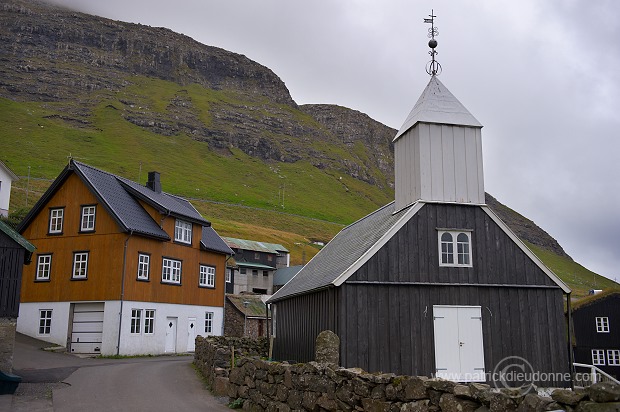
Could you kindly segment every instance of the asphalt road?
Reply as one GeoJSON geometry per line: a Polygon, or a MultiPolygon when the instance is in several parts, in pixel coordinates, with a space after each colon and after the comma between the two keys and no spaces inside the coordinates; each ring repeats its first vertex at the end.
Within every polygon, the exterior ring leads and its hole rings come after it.
{"type": "Polygon", "coordinates": [[[225,399],[217,399],[208,392],[198,374],[192,367],[193,356],[169,356],[119,359],[83,358],[68,354],[43,351],[41,348],[45,343],[18,334],[14,354],[14,373],[22,377],[23,381],[15,395],[0,395],[0,410],[55,412],[86,411],[91,412],[110,411],[231,411],[224,405],[225,399]]]}

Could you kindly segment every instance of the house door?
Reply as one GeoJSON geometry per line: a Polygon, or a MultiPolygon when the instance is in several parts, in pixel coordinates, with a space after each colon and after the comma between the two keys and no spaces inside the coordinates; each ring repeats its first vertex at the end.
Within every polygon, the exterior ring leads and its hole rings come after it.
{"type": "Polygon", "coordinates": [[[196,318],[191,317],[193,318],[188,318],[188,333],[187,352],[194,352],[195,350],[196,327],[197,328],[196,322],[196,318]]]}
{"type": "Polygon", "coordinates": [[[75,303],[73,307],[73,319],[71,333],[71,340],[70,349],[72,353],[101,353],[104,317],[104,302],[98,302],[96,303],[75,303]]]}
{"type": "Polygon", "coordinates": [[[176,353],[177,328],[177,317],[167,317],[166,324],[166,333],[165,348],[165,352],[176,353]]]}
{"type": "Polygon", "coordinates": [[[484,356],[481,309],[479,306],[433,306],[435,354],[436,376],[453,381],[464,382],[485,382],[484,356]]]}

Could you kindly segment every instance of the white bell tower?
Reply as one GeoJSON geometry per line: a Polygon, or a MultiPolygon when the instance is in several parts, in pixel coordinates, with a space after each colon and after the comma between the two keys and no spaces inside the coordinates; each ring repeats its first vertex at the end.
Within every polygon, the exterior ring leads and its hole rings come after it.
{"type": "MultiPolygon", "coordinates": [[[[435,49],[437,43],[434,37],[437,33],[434,25],[429,31],[432,60],[427,67],[427,72],[432,75],[430,81],[393,140],[395,156],[395,210],[399,210],[419,200],[438,202],[485,204],[485,195],[483,177],[481,131],[482,126],[474,117],[437,78],[442,67],[435,60],[435,49]]],[[[432,18],[424,21],[433,24],[432,18]]]]}

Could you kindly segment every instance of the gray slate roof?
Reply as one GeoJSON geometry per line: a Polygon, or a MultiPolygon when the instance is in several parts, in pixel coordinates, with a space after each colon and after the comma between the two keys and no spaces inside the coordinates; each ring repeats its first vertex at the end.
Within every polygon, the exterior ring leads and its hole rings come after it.
{"type": "Polygon", "coordinates": [[[287,283],[270,298],[269,302],[274,302],[280,299],[321,289],[330,285],[334,285],[336,280],[352,266],[394,226],[409,209],[407,208],[394,214],[394,201],[343,229],[309,262],[287,283]]]}
{"type": "Polygon", "coordinates": [[[25,228],[72,172],[76,173],[97,197],[101,204],[117,222],[125,232],[131,232],[165,240],[170,240],[169,236],[139,203],[138,199],[145,202],[163,213],[199,224],[203,226],[201,243],[204,248],[213,251],[232,255],[233,252],[210,226],[209,222],[202,217],[189,201],[174,195],[163,192],[159,193],[137,183],[71,159],[69,164],[58,177],[29,213],[17,229],[21,232],[25,228]]]}
{"type": "Polygon", "coordinates": [[[229,255],[234,255],[234,253],[223,240],[215,231],[212,227],[208,226],[203,226],[202,231],[202,236],[201,243],[204,249],[222,253],[229,255]]]}
{"type": "Polygon", "coordinates": [[[277,269],[274,274],[273,283],[274,286],[280,286],[284,285],[294,277],[304,266],[302,265],[296,265],[298,266],[293,266],[281,268],[277,269]]]}
{"type": "Polygon", "coordinates": [[[401,135],[405,133],[417,123],[421,122],[476,127],[483,127],[478,121],[463,105],[439,80],[436,76],[432,76],[427,86],[396,135],[394,140],[397,140],[401,135]]]}

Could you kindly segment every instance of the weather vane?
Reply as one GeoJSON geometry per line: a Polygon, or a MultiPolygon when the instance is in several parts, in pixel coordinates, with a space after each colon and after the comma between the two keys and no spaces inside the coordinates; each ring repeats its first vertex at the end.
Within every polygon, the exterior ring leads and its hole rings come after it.
{"type": "Polygon", "coordinates": [[[432,40],[429,40],[428,44],[432,51],[427,52],[431,55],[432,60],[427,63],[426,67],[426,71],[429,75],[433,76],[441,74],[442,68],[439,62],[435,61],[435,57],[438,53],[435,49],[438,44],[434,37],[439,35],[438,30],[434,25],[434,18],[436,17],[434,14],[434,9],[429,16],[431,18],[425,18],[423,23],[429,23],[432,25],[428,30],[428,37],[432,40]]]}

